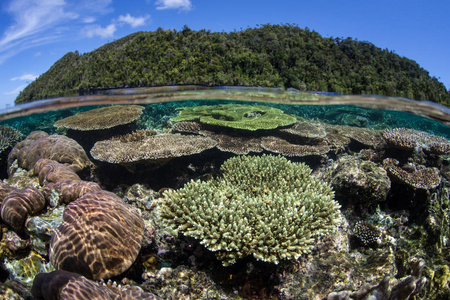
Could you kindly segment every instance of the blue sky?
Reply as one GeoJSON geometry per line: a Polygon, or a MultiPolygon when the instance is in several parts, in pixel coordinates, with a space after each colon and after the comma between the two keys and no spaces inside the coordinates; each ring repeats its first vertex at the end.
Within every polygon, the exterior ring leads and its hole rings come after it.
{"type": "Polygon", "coordinates": [[[386,48],[415,61],[450,88],[450,0],[378,0],[372,1],[350,0],[239,0],[220,1],[216,0],[24,0],[1,0],[0,5],[0,109],[11,106],[18,93],[22,89],[37,76],[48,70],[52,64],[68,52],[77,50],[81,53],[89,52],[104,44],[137,31],[153,31],[160,27],[166,29],[173,28],[179,30],[186,24],[193,30],[206,29],[213,31],[226,32],[254,27],[258,24],[296,24],[300,27],[315,30],[324,37],[351,37],[363,41],[368,41],[381,48],[386,48]]]}

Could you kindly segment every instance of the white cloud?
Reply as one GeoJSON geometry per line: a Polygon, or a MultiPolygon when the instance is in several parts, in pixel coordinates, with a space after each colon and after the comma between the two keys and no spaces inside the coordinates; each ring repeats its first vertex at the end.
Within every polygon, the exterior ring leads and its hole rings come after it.
{"type": "Polygon", "coordinates": [[[74,27],[87,22],[93,22],[96,16],[105,14],[112,11],[111,4],[113,0],[81,0],[77,1],[65,0],[10,0],[8,1],[2,0],[2,5],[11,20],[10,25],[0,32],[0,64],[26,49],[60,40],[67,38],[67,31],[74,27]]]}
{"type": "Polygon", "coordinates": [[[17,95],[29,84],[25,84],[18,86],[18,87],[11,91],[3,93],[6,95],[17,95]]]}
{"type": "Polygon", "coordinates": [[[157,0],[156,3],[157,7],[155,8],[161,10],[167,9],[171,9],[188,10],[192,9],[192,4],[190,0],[157,0]]]}
{"type": "Polygon", "coordinates": [[[105,27],[101,27],[100,25],[90,25],[85,27],[82,32],[86,36],[90,38],[97,36],[101,37],[102,38],[106,38],[113,37],[116,30],[116,26],[115,24],[111,24],[105,27]]]}
{"type": "Polygon", "coordinates": [[[24,74],[24,75],[12,78],[11,79],[12,81],[21,80],[26,80],[31,81],[35,80],[38,76],[33,74],[24,74]]]}
{"type": "Polygon", "coordinates": [[[128,13],[125,15],[120,15],[118,19],[119,22],[122,22],[128,24],[133,28],[145,25],[147,20],[148,18],[149,20],[149,16],[137,17],[133,17],[128,13]]]}

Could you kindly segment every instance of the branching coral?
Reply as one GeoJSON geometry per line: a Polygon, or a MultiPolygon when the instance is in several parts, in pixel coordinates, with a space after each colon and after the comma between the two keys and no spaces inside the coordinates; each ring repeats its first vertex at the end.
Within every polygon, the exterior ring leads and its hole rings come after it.
{"type": "Polygon", "coordinates": [[[0,126],[0,160],[3,159],[3,154],[10,149],[18,142],[19,142],[22,137],[22,135],[19,131],[14,128],[7,126],[0,126]]]}
{"type": "Polygon", "coordinates": [[[334,195],[330,186],[311,175],[311,169],[303,163],[294,163],[281,156],[264,155],[260,156],[240,156],[231,158],[222,165],[223,176],[206,182],[192,181],[179,190],[169,190],[164,193],[161,209],[161,215],[167,224],[186,235],[197,239],[211,251],[217,251],[216,255],[226,266],[235,263],[237,259],[252,255],[259,260],[277,263],[281,260],[297,258],[303,254],[310,252],[317,238],[332,232],[340,220],[339,204],[333,199],[334,195]]]}

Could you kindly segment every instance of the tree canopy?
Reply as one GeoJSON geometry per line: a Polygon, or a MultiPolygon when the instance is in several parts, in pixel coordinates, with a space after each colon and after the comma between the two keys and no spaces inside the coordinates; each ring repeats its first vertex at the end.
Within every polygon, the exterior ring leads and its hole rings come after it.
{"type": "Polygon", "coordinates": [[[450,106],[450,93],[443,84],[412,60],[398,55],[387,49],[382,49],[369,42],[355,40],[351,38],[325,38],[316,32],[293,25],[267,25],[231,32],[213,32],[205,30],[194,31],[185,26],[180,30],[164,30],[160,28],[151,32],[137,32],[103,46],[89,53],[81,54],[76,51],[67,53],[46,72],[25,88],[15,100],[16,104],[53,97],[74,95],[80,92],[98,89],[190,84],[277,87],[314,91],[324,91],[348,94],[374,94],[403,97],[419,100],[429,100],[450,106]]]}

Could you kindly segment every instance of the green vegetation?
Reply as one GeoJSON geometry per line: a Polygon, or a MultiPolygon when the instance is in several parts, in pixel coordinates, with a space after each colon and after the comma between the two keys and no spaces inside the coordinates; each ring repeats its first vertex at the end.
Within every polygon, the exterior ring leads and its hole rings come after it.
{"type": "Polygon", "coordinates": [[[248,86],[256,86],[294,88],[302,90],[338,92],[348,94],[375,94],[404,97],[420,100],[430,100],[450,106],[450,93],[443,84],[412,60],[400,56],[386,49],[381,49],[368,42],[357,41],[350,38],[323,38],[317,32],[291,25],[264,25],[259,27],[227,33],[223,32],[211,32],[206,30],[194,31],[185,26],[181,31],[159,29],[152,32],[138,32],[103,46],[92,52],[83,54],[76,52],[67,53],[48,70],[28,86],[16,99],[16,104],[52,97],[77,94],[81,91],[88,91],[92,89],[190,84],[248,86]]]}

